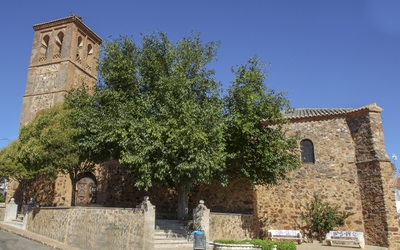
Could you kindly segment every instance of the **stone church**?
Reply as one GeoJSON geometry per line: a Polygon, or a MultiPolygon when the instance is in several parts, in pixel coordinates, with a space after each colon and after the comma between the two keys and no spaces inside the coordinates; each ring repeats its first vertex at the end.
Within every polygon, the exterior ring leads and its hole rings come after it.
{"type": "MultiPolygon", "coordinates": [[[[324,200],[340,205],[342,209],[352,214],[347,220],[342,230],[362,231],[366,236],[366,244],[400,249],[400,239],[395,200],[395,171],[385,150],[381,116],[382,109],[375,104],[371,104],[357,108],[332,108],[298,109],[287,117],[292,121],[288,126],[291,133],[300,132],[299,155],[304,161],[301,168],[289,174],[291,180],[278,186],[258,186],[254,189],[247,181],[237,180],[225,188],[217,183],[207,186],[200,185],[193,187],[189,202],[190,209],[194,208],[200,199],[204,200],[206,205],[212,212],[246,214],[252,214],[253,218],[247,227],[251,229],[255,237],[263,237],[268,229],[301,229],[304,225],[301,219],[300,213],[315,194],[320,194],[324,200]]],[[[68,17],[34,25],[34,38],[21,116],[21,126],[30,122],[39,110],[47,108],[63,101],[64,94],[71,88],[79,86],[84,82],[89,85],[95,85],[97,80],[96,61],[102,40],[96,33],[83,23],[82,18],[74,14],[68,17]]],[[[93,173],[89,173],[77,183],[76,187],[71,187],[70,177],[60,174],[55,181],[38,180],[25,191],[15,181],[11,181],[8,196],[14,197],[19,204],[23,204],[22,195],[34,197],[40,206],[71,206],[71,191],[76,192],[76,204],[84,206],[133,207],[141,202],[143,195],[148,195],[155,206],[158,218],[168,218],[176,212],[177,192],[156,185],[147,192],[136,190],[133,186],[134,178],[124,174],[117,162],[107,162],[97,167],[93,173]],[[96,193],[96,199],[92,200],[94,188],[96,193]]]]}

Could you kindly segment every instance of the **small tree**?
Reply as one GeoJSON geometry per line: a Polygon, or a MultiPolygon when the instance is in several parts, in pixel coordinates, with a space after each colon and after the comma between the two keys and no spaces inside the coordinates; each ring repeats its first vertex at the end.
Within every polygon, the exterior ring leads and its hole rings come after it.
{"type": "Polygon", "coordinates": [[[1,176],[6,176],[13,179],[17,180],[20,184],[22,191],[23,196],[21,202],[26,202],[27,200],[26,194],[36,173],[36,171],[29,169],[25,168],[20,162],[18,157],[20,144],[20,140],[14,140],[6,147],[0,150],[0,172],[1,176]]]}
{"type": "Polygon", "coordinates": [[[329,201],[324,202],[319,195],[314,195],[313,199],[310,203],[306,203],[306,211],[301,213],[301,217],[303,221],[307,224],[307,227],[311,235],[315,234],[317,235],[317,239],[321,242],[329,231],[336,227],[344,225],[345,221],[351,214],[347,212],[343,211],[339,211],[340,206],[331,204],[329,201]]]}
{"type": "Polygon", "coordinates": [[[72,205],[74,205],[75,199],[75,195],[74,188],[77,182],[85,173],[93,171],[94,166],[89,160],[89,154],[74,141],[80,136],[80,130],[71,126],[69,115],[70,111],[62,105],[57,105],[49,109],[39,112],[32,122],[21,128],[19,138],[19,143],[17,159],[18,164],[23,165],[27,171],[39,174],[45,174],[54,177],[60,172],[69,174],[73,188],[72,195],[72,205]]]}

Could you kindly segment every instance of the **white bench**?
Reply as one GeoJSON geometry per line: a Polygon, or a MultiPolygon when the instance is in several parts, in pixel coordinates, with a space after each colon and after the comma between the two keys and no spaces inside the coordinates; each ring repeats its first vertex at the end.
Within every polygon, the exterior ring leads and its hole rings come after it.
{"type": "Polygon", "coordinates": [[[303,242],[303,238],[301,232],[298,230],[268,230],[268,233],[269,237],[272,241],[276,239],[277,240],[294,240],[298,242],[298,244],[301,244],[303,242]]]}
{"type": "Polygon", "coordinates": [[[351,243],[359,244],[358,245],[359,247],[363,249],[365,248],[365,243],[364,236],[363,232],[347,231],[331,231],[326,235],[325,240],[327,244],[327,245],[332,246],[333,241],[334,242],[351,243]]]}

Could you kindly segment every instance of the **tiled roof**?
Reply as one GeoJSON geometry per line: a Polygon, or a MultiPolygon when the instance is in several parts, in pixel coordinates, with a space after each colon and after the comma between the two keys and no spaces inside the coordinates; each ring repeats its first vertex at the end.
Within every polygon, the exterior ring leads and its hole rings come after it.
{"type": "Polygon", "coordinates": [[[355,109],[349,108],[299,108],[293,110],[293,113],[289,113],[285,112],[285,116],[290,119],[295,118],[303,118],[314,117],[323,116],[334,115],[345,114],[350,112],[354,110],[355,109]]]}
{"type": "Polygon", "coordinates": [[[308,118],[316,117],[331,116],[347,114],[354,112],[360,111],[366,109],[373,111],[380,112],[382,111],[382,109],[378,107],[375,103],[359,108],[297,108],[292,111],[294,112],[284,112],[285,117],[289,119],[308,118]]]}

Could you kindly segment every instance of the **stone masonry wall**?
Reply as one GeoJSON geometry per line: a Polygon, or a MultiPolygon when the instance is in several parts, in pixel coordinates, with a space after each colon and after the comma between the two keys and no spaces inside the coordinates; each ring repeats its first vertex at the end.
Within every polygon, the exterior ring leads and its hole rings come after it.
{"type": "MultiPolygon", "coordinates": [[[[129,208],[134,207],[141,202],[144,196],[149,196],[151,201],[157,208],[157,219],[173,219],[176,217],[177,205],[177,193],[175,189],[160,185],[156,183],[148,191],[140,190],[134,186],[135,178],[127,174],[116,161],[110,161],[96,167],[94,174],[96,179],[97,191],[97,205],[107,207],[120,207],[129,208]]],[[[210,209],[214,212],[245,213],[249,214],[253,212],[254,196],[254,191],[248,181],[244,180],[232,180],[227,187],[215,182],[210,185],[194,185],[189,197],[189,214],[192,214],[192,209],[195,208],[200,200],[204,200],[210,209]]],[[[54,180],[47,177],[39,177],[31,183],[24,194],[23,185],[17,185],[18,183],[14,180],[10,186],[15,187],[10,189],[7,195],[8,199],[14,197],[20,208],[29,201],[31,197],[35,198],[36,202],[39,206],[70,206],[72,190],[71,181],[68,175],[60,173],[54,180]],[[23,193],[26,201],[22,202],[23,193]]]]}
{"type": "Polygon", "coordinates": [[[355,162],[355,150],[353,141],[345,119],[324,119],[326,120],[298,122],[288,125],[291,132],[300,132],[300,139],[308,139],[312,141],[314,146],[315,163],[304,163],[300,169],[289,174],[290,181],[285,181],[279,186],[257,186],[257,205],[255,213],[259,217],[260,237],[267,237],[267,229],[303,229],[305,225],[300,216],[301,211],[305,211],[305,205],[311,201],[314,195],[320,195],[323,200],[340,205],[340,209],[353,214],[346,220],[345,230],[364,231],[364,226],[362,210],[361,196],[358,184],[357,169],[355,162]]]}
{"type": "Polygon", "coordinates": [[[230,214],[214,213],[210,213],[210,240],[243,240],[256,238],[254,232],[255,227],[253,215],[247,214],[230,214]]]}
{"type": "MultiPolygon", "coordinates": [[[[29,211],[27,215],[27,230],[42,235],[81,249],[140,249],[147,250],[152,248],[144,242],[153,242],[154,230],[145,232],[146,224],[154,223],[154,218],[148,222],[146,220],[146,212],[141,209],[96,208],[34,208],[29,211]]],[[[154,213],[150,216],[154,217],[154,213]]]]}
{"type": "Polygon", "coordinates": [[[369,113],[356,115],[347,119],[353,139],[356,143],[356,149],[357,167],[362,200],[362,206],[365,225],[366,240],[366,244],[384,246],[390,249],[400,249],[400,240],[399,227],[395,203],[395,186],[394,179],[395,171],[386,153],[383,141],[383,134],[382,123],[380,115],[381,110],[377,107],[372,107],[369,113]]]}
{"type": "Polygon", "coordinates": [[[4,221],[5,216],[5,212],[6,208],[5,210],[5,204],[0,204],[0,221],[4,221]]]}

